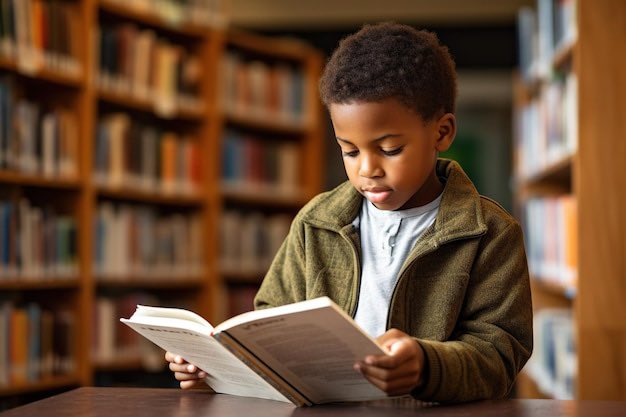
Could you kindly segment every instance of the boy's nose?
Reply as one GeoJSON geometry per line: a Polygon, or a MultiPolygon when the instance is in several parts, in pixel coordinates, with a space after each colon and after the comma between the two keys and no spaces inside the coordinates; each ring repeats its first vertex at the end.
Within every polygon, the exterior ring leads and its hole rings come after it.
{"type": "Polygon", "coordinates": [[[376,162],[376,158],[370,157],[365,155],[361,158],[361,162],[359,166],[359,176],[367,178],[373,178],[382,176],[382,169],[378,163],[376,162]]]}

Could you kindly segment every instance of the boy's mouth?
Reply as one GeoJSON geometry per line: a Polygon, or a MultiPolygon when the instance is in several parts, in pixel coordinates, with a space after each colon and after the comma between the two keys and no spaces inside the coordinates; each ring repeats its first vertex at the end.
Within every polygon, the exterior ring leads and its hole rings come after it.
{"type": "Polygon", "coordinates": [[[375,203],[382,203],[390,197],[392,190],[385,188],[380,188],[376,187],[372,188],[363,189],[363,193],[370,202],[375,203]]]}

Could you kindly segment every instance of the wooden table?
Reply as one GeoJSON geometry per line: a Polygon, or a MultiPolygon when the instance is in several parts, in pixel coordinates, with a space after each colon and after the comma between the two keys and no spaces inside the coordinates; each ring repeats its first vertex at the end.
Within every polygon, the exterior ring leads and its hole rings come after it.
{"type": "Polygon", "coordinates": [[[177,389],[101,388],[80,388],[72,391],[0,413],[0,417],[25,417],[29,416],[64,417],[164,417],[168,416],[179,417],[225,416],[242,417],[296,417],[319,416],[361,417],[376,416],[419,416],[464,417],[469,416],[492,417],[562,417],[626,417],[626,402],[534,400],[489,401],[447,406],[430,406],[407,400],[394,400],[369,403],[324,405],[298,409],[292,405],[273,401],[212,394],[205,391],[185,391],[177,389]]]}

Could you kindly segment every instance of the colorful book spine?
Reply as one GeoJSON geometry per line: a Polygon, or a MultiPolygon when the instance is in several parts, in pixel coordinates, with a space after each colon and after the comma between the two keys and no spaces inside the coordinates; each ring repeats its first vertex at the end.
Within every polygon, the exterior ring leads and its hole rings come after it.
{"type": "Polygon", "coordinates": [[[51,109],[44,109],[39,104],[23,99],[18,99],[13,93],[13,82],[9,77],[0,79],[0,170],[9,170],[31,175],[37,175],[49,178],[76,178],[78,170],[78,122],[76,116],[72,111],[59,107],[51,109]]]}
{"type": "Polygon", "coordinates": [[[97,30],[97,43],[100,51],[98,62],[99,71],[98,82],[101,90],[135,98],[153,103],[155,113],[166,118],[175,116],[179,111],[201,111],[204,107],[199,91],[203,73],[199,56],[190,52],[183,47],[160,37],[151,29],[142,29],[131,23],[112,26],[104,25],[97,30]]]}
{"type": "Polygon", "coordinates": [[[247,190],[269,194],[288,196],[298,195],[300,180],[300,149],[296,143],[283,141],[270,141],[263,138],[246,135],[234,130],[227,130],[222,141],[222,179],[225,187],[246,191],[247,190]]]}
{"type": "Polygon", "coordinates": [[[187,279],[201,276],[203,269],[203,247],[202,224],[200,216],[196,214],[184,215],[180,214],[160,215],[155,208],[140,206],[120,205],[116,206],[105,201],[98,206],[94,221],[95,244],[94,249],[94,271],[97,278],[102,280],[115,279],[187,279]]]}
{"type": "Polygon", "coordinates": [[[273,65],[260,60],[249,60],[234,52],[227,52],[223,58],[220,76],[222,102],[227,113],[236,116],[262,120],[269,118],[288,125],[301,125],[306,122],[305,117],[306,112],[304,88],[306,82],[304,72],[300,68],[284,64],[277,64],[273,65]]]}
{"type": "Polygon", "coordinates": [[[50,207],[33,206],[29,200],[23,198],[18,201],[14,200],[0,200],[0,281],[4,278],[35,279],[62,278],[75,277],[78,271],[77,252],[77,223],[74,217],[57,213],[50,207]]]}
{"type": "Polygon", "coordinates": [[[290,217],[284,214],[272,215],[265,215],[259,212],[244,213],[233,210],[226,210],[222,216],[220,234],[220,264],[224,272],[251,274],[259,274],[259,282],[272,261],[280,246],[288,233],[291,221],[290,217]]]}
{"type": "Polygon", "coordinates": [[[172,132],[160,131],[151,126],[144,125],[131,121],[130,115],[123,113],[113,113],[100,118],[97,128],[94,152],[94,181],[101,186],[119,187],[124,186],[151,192],[161,192],[169,194],[196,194],[201,186],[202,176],[200,159],[201,155],[199,142],[192,137],[179,135],[172,132]]]}
{"type": "Polygon", "coordinates": [[[50,311],[35,303],[29,303],[25,305],[18,305],[12,302],[6,301],[0,304],[0,388],[17,384],[32,383],[52,375],[68,374],[73,372],[76,368],[75,341],[75,318],[73,314],[67,311],[50,311]]]}
{"type": "Polygon", "coordinates": [[[524,208],[524,226],[530,273],[533,277],[557,283],[573,291],[576,287],[578,254],[577,204],[574,196],[569,195],[560,197],[542,198],[533,198],[527,201],[524,208]]]}
{"type": "Polygon", "coordinates": [[[515,145],[517,149],[517,176],[521,179],[529,178],[563,159],[576,153],[578,140],[576,104],[578,99],[577,86],[577,79],[575,73],[569,73],[563,78],[556,78],[541,90],[540,96],[535,97],[516,114],[517,141],[515,145]]]}
{"type": "Polygon", "coordinates": [[[27,73],[35,73],[44,68],[48,68],[72,75],[78,75],[82,69],[80,63],[76,58],[78,48],[77,37],[69,34],[78,33],[78,8],[70,2],[59,0],[0,0],[0,56],[15,61],[20,71],[27,73]]]}

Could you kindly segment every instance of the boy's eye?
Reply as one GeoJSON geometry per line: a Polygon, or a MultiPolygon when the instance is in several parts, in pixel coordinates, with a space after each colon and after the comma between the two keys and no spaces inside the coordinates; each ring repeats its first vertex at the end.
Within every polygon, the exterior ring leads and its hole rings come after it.
{"type": "Polygon", "coordinates": [[[381,151],[384,155],[389,156],[397,155],[398,154],[402,152],[403,148],[404,147],[401,147],[397,148],[388,150],[382,149],[381,151]]]}
{"type": "Polygon", "coordinates": [[[342,156],[347,157],[355,157],[358,153],[358,151],[357,150],[354,150],[350,151],[342,151],[342,156]]]}

